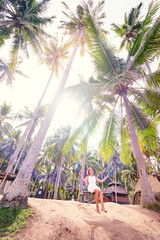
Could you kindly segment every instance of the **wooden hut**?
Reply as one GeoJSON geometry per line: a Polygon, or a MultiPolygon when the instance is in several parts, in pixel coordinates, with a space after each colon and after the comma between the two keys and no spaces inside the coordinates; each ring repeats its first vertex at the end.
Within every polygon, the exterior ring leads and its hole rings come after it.
{"type": "MultiPolygon", "coordinates": [[[[153,175],[148,175],[148,178],[152,189],[155,195],[156,197],[156,195],[160,195],[160,182],[157,177],[156,174],[151,174],[153,175]]],[[[133,200],[133,204],[140,204],[141,200],[141,188],[140,179],[139,179],[135,187],[135,190],[133,200]]]]}
{"type": "Polygon", "coordinates": [[[129,201],[128,192],[123,188],[121,186],[119,182],[118,182],[113,181],[108,184],[108,187],[104,193],[103,191],[104,201],[105,202],[116,202],[120,204],[127,204],[131,203],[129,201]]]}

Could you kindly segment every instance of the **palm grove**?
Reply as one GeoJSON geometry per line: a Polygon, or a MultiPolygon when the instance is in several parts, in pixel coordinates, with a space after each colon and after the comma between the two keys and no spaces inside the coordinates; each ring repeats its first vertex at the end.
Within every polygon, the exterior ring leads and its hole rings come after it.
{"type": "MultiPolygon", "coordinates": [[[[77,194],[79,186],[78,173],[82,164],[83,176],[85,167],[93,166],[99,176],[106,175],[110,160],[117,158],[117,165],[120,169],[116,176],[120,182],[122,178],[121,170],[125,168],[129,169],[134,179],[135,177],[133,164],[136,164],[137,171],[136,175],[141,181],[141,204],[153,203],[156,201],[149,182],[146,167],[148,163],[144,159],[153,157],[157,165],[157,171],[159,166],[158,126],[159,122],[159,96],[160,79],[159,68],[152,72],[150,65],[159,58],[160,48],[160,17],[157,17],[159,12],[159,2],[151,2],[148,8],[148,12],[142,18],[141,13],[142,3],[131,9],[130,13],[125,15],[125,21],[123,25],[112,24],[112,29],[122,39],[121,48],[126,48],[128,55],[126,59],[119,58],[116,49],[112,47],[107,38],[110,30],[104,28],[104,21],[107,21],[104,10],[104,0],[95,5],[91,0],[76,7],[76,14],[72,12],[65,2],[61,3],[63,7],[64,20],[59,23],[59,28],[65,32],[66,41],[59,42],[58,35],[52,36],[43,29],[48,24],[54,26],[54,20],[56,16],[45,17],[50,1],[46,0],[41,1],[29,0],[6,1],[2,0],[0,4],[0,44],[4,47],[5,43],[10,39],[10,60],[0,59],[1,82],[6,80],[8,84],[12,84],[17,73],[24,75],[19,69],[21,61],[25,61],[24,56],[29,57],[34,51],[37,55],[41,64],[46,64],[51,71],[50,78],[46,80],[46,87],[41,98],[37,104],[34,113],[27,109],[24,114],[10,114],[11,107],[5,103],[1,105],[0,126],[0,149],[1,157],[0,161],[1,171],[6,173],[4,178],[1,182],[0,190],[3,195],[1,202],[4,206],[14,206],[18,204],[23,207],[27,206],[28,195],[33,196],[34,191],[42,185],[45,189],[44,197],[70,199],[70,195],[65,195],[65,186],[70,186],[72,196],[77,194]],[[74,95],[77,102],[77,114],[83,113],[84,118],[81,124],[75,129],[69,126],[62,127],[46,139],[45,138],[60,99],[64,95],[74,95]],[[66,83],[76,54],[79,47],[82,57],[86,52],[93,62],[94,70],[94,76],[81,80],[79,84],[66,88],[66,83]],[[51,81],[57,81],[56,76],[60,70],[63,71],[62,78],[50,104],[42,107],[42,102],[51,81]],[[101,126],[102,132],[98,151],[88,150],[88,142],[92,134],[101,126]],[[8,122],[9,118],[17,120],[18,116],[20,120],[27,118],[25,131],[21,129],[21,124],[18,131],[8,122]],[[7,181],[7,175],[11,172],[16,172],[17,176],[10,186],[7,181]],[[32,137],[38,124],[35,138],[32,137]],[[67,61],[65,68],[61,66],[67,61]]],[[[155,168],[154,164],[150,160],[150,167],[155,168]]]]}

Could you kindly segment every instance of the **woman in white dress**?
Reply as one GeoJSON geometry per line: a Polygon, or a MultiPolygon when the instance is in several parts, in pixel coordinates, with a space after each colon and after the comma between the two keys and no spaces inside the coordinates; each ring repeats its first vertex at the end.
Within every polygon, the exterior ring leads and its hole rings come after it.
{"type": "Polygon", "coordinates": [[[99,213],[100,213],[99,208],[98,200],[100,200],[101,204],[101,211],[107,212],[104,207],[103,198],[102,192],[101,192],[100,188],[96,185],[96,181],[101,182],[99,183],[103,183],[109,176],[108,175],[103,179],[101,180],[94,176],[93,173],[93,169],[91,168],[90,167],[87,171],[87,175],[90,175],[88,176],[84,179],[81,174],[81,177],[84,182],[88,181],[89,185],[88,183],[88,191],[95,194],[96,207],[96,211],[99,213]]]}

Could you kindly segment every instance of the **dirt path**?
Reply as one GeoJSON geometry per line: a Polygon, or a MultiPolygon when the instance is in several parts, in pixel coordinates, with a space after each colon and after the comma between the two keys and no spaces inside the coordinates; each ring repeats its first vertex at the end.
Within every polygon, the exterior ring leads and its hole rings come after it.
{"type": "Polygon", "coordinates": [[[113,203],[105,203],[105,206],[107,213],[102,212],[101,214],[95,213],[95,205],[88,204],[69,201],[62,201],[35,199],[29,199],[29,203],[33,208],[36,214],[30,220],[27,228],[21,231],[17,236],[21,240],[91,240],[136,240],[156,240],[160,239],[160,215],[156,213],[140,208],[140,206],[125,205],[121,205],[113,203]]]}

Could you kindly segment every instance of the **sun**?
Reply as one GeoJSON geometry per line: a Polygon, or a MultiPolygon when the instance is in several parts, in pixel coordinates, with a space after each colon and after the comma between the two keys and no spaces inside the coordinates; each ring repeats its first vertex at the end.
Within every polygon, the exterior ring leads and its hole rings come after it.
{"type": "Polygon", "coordinates": [[[79,125],[82,121],[82,116],[81,112],[78,108],[78,104],[76,100],[72,97],[69,97],[61,99],[57,107],[55,115],[53,118],[51,126],[53,126],[55,130],[56,129],[61,126],[65,126],[69,125],[73,128],[74,128],[79,125]]]}

